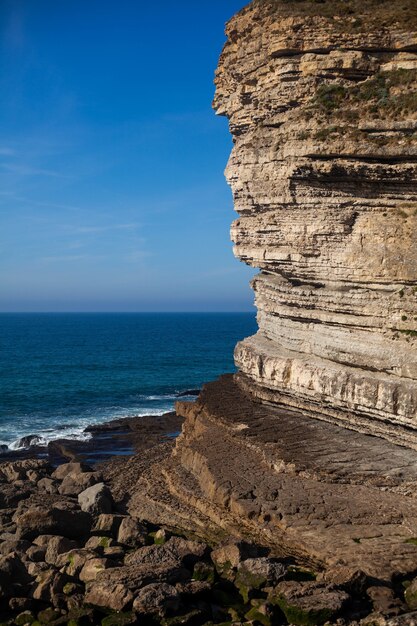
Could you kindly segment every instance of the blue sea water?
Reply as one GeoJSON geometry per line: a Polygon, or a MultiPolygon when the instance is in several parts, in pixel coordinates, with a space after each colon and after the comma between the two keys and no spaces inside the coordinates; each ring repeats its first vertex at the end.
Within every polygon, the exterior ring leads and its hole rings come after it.
{"type": "Polygon", "coordinates": [[[0,444],[16,447],[16,442],[25,435],[38,434],[44,443],[59,437],[87,437],[83,431],[86,426],[124,416],[159,414],[172,409],[178,392],[194,389],[226,372],[234,371],[233,350],[237,341],[256,332],[255,313],[162,314],[0,314],[0,444]]]}

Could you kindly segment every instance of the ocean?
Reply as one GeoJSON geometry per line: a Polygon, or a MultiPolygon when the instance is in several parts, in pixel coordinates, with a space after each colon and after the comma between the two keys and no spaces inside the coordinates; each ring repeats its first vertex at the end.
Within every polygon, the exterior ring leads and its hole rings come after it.
{"type": "Polygon", "coordinates": [[[52,314],[0,314],[0,444],[16,450],[22,437],[37,434],[45,446],[50,440],[66,437],[83,439],[90,436],[83,432],[86,426],[120,417],[159,414],[172,410],[179,393],[200,388],[203,383],[215,379],[221,374],[234,371],[233,350],[237,341],[256,332],[255,313],[234,313],[70,314],[52,314]]]}

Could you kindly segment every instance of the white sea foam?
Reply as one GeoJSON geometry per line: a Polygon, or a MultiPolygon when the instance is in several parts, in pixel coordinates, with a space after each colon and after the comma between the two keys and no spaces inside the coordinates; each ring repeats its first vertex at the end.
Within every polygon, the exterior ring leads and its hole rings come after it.
{"type": "MultiPolygon", "coordinates": [[[[27,429],[15,434],[16,439],[12,441],[8,440],[0,440],[0,447],[5,446],[12,451],[22,450],[28,447],[35,445],[41,447],[47,447],[50,442],[62,439],[67,439],[81,441],[88,441],[93,435],[89,432],[85,432],[87,427],[108,422],[117,419],[146,416],[159,416],[173,409],[172,403],[167,403],[165,406],[156,408],[132,407],[128,408],[115,406],[100,410],[90,411],[94,414],[79,419],[78,423],[66,424],[59,424],[58,418],[56,427],[36,430],[27,423],[27,429]],[[22,445],[22,439],[29,436],[37,437],[36,441],[28,446],[22,445]]],[[[162,397],[158,396],[158,400],[162,397]]]]}

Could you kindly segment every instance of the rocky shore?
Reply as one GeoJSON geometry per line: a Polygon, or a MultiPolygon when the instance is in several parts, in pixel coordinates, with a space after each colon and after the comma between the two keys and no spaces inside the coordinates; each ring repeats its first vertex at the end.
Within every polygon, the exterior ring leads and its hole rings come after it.
{"type": "MultiPolygon", "coordinates": [[[[141,479],[149,472],[160,472],[160,465],[169,461],[174,442],[160,440],[133,456],[115,458],[91,467],[83,462],[74,461],[53,467],[47,460],[28,459],[2,463],[0,467],[0,624],[17,625],[34,624],[101,625],[142,624],[172,626],[178,625],[240,624],[271,625],[357,624],[363,626],[412,624],[417,617],[417,585],[412,572],[399,569],[389,583],[383,575],[378,579],[360,568],[359,563],[326,567],[317,560],[309,560],[268,544],[265,540],[255,543],[244,530],[246,520],[242,517],[242,529],[203,533],[196,522],[195,532],[187,531],[175,515],[165,524],[153,522],[155,510],[140,493],[141,479]]],[[[412,555],[417,573],[417,540],[411,537],[403,556],[412,555]]],[[[216,401],[215,388],[207,386],[201,402],[216,401]]],[[[247,411],[244,401],[236,405],[236,411],[247,411]]],[[[351,544],[360,552],[362,538],[351,544]]],[[[353,525],[352,532],[361,533],[360,527],[353,525]]],[[[294,492],[293,507],[299,506],[294,492]]],[[[308,514],[300,511],[300,520],[308,514]]],[[[310,541],[318,539],[311,534],[310,541]]]]}
{"type": "Polygon", "coordinates": [[[79,625],[253,626],[415,626],[417,622],[417,246],[416,138],[417,118],[417,14],[413,0],[255,0],[230,21],[216,79],[215,109],[228,118],[235,145],[226,171],[239,217],[231,227],[237,257],[261,271],[253,281],[260,331],[239,343],[234,354],[239,372],[206,385],[196,401],[178,400],[175,414],[119,421],[92,430],[89,442],[57,442],[47,448],[10,453],[0,465],[0,625],[55,624],[79,625]]]}

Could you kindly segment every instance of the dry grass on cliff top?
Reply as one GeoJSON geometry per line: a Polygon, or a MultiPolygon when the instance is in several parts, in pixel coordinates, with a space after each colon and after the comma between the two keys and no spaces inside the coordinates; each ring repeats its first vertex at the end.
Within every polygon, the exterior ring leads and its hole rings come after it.
{"type": "Polygon", "coordinates": [[[344,17],[358,18],[356,27],[365,27],[371,23],[376,23],[380,26],[389,27],[395,23],[410,30],[417,28],[417,0],[254,0],[254,5],[266,6],[270,12],[279,11],[281,15],[297,15],[320,16],[330,18],[338,16],[344,17]]]}

